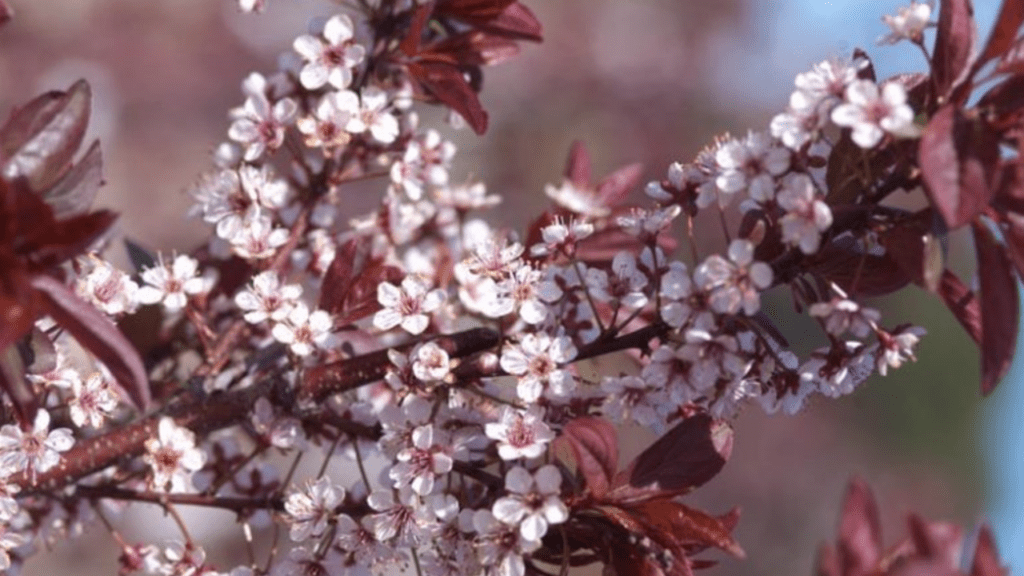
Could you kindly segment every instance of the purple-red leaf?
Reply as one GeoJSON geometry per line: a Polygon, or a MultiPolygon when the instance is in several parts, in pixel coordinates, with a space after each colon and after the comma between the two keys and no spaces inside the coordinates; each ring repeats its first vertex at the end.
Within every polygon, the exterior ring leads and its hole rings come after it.
{"type": "Polygon", "coordinates": [[[1013,212],[1009,212],[1004,215],[1006,225],[1003,229],[1006,246],[1007,255],[1013,263],[1019,277],[1024,278],[1024,215],[1013,212]]]}
{"type": "Polygon", "coordinates": [[[994,26],[992,33],[974,65],[975,72],[990,60],[1004,54],[1013,44],[1021,25],[1024,21],[1024,0],[1004,0],[994,26]]]}
{"type": "Polygon", "coordinates": [[[1019,38],[1014,43],[1002,56],[995,66],[994,73],[999,74],[1017,74],[1024,73],[1024,38],[1019,38]]]}
{"type": "Polygon", "coordinates": [[[888,254],[900,267],[906,275],[920,285],[933,292],[937,290],[944,268],[944,255],[941,244],[935,235],[925,230],[915,222],[908,222],[890,229],[884,232],[880,239],[888,254]]]}
{"type": "Polygon", "coordinates": [[[633,508],[643,523],[671,536],[677,546],[694,546],[719,548],[738,558],[745,558],[745,553],[736,541],[732,538],[730,529],[721,519],[666,498],[641,502],[633,508]]]}
{"type": "Polygon", "coordinates": [[[461,115],[477,134],[482,134],[486,131],[488,123],[488,117],[480,102],[476,93],[465,79],[461,70],[445,63],[424,61],[406,64],[409,74],[419,82],[424,89],[440,101],[461,115]]]}
{"type": "Polygon", "coordinates": [[[0,349],[0,390],[4,391],[12,403],[19,421],[23,424],[31,423],[35,416],[38,406],[37,398],[25,376],[26,368],[17,346],[12,345],[0,349]]]}
{"type": "Polygon", "coordinates": [[[947,307],[972,339],[980,345],[982,341],[982,318],[979,303],[974,293],[964,285],[962,281],[951,271],[945,270],[941,278],[938,292],[947,307]]]}
{"type": "Polygon", "coordinates": [[[956,575],[958,567],[963,545],[963,536],[961,528],[949,522],[927,522],[916,514],[910,514],[908,518],[908,527],[911,539],[916,555],[930,562],[938,568],[946,568],[956,575]]]}
{"type": "Polygon", "coordinates": [[[52,209],[56,218],[61,219],[86,213],[90,208],[103,181],[102,168],[102,156],[99,145],[99,141],[94,141],[82,159],[73,166],[49,189],[42,194],[44,200],[52,209]]]}
{"type": "Polygon", "coordinates": [[[651,494],[666,493],[682,494],[700,486],[718,474],[731,454],[733,435],[731,427],[724,420],[716,420],[705,414],[699,414],[687,418],[668,432],[638,456],[627,470],[629,485],[651,494]]]}
{"type": "Polygon", "coordinates": [[[830,544],[824,543],[819,547],[815,561],[815,569],[814,576],[843,576],[839,566],[838,556],[836,550],[830,544]]]}
{"type": "Polygon", "coordinates": [[[883,544],[878,506],[870,488],[862,480],[855,478],[850,482],[844,502],[839,531],[838,552],[843,574],[861,574],[871,572],[881,558],[883,544]]]}
{"type": "Polygon", "coordinates": [[[478,28],[513,39],[519,39],[537,42],[542,42],[542,27],[540,22],[530,9],[518,2],[510,5],[492,20],[478,23],[478,28]]]}
{"type": "Polygon", "coordinates": [[[45,190],[63,174],[82,142],[90,115],[91,91],[85,80],[78,80],[66,93],[53,92],[42,95],[16,112],[0,132],[0,174],[7,179],[26,178],[31,188],[37,191],[45,190]]]}
{"type": "Polygon", "coordinates": [[[383,260],[371,256],[372,244],[369,237],[354,237],[341,246],[325,275],[318,307],[335,315],[336,321],[339,325],[345,325],[370,315],[381,308],[376,295],[377,285],[381,282],[398,282],[403,275],[397,267],[383,264],[383,260]]]}
{"type": "Polygon", "coordinates": [[[919,160],[926,189],[933,204],[945,220],[951,230],[971,222],[988,204],[993,194],[993,180],[998,173],[999,151],[999,137],[982,122],[966,118],[953,104],[943,107],[933,116],[922,134],[919,150],[919,160]]]}
{"type": "Polygon", "coordinates": [[[997,126],[1003,126],[1014,123],[1024,111],[1024,75],[1018,74],[1008,78],[997,84],[984,94],[978,102],[977,108],[989,111],[993,118],[993,124],[997,126]]]}
{"type": "Polygon", "coordinates": [[[4,0],[0,0],[0,25],[2,25],[10,20],[13,16],[13,11],[4,0]]]}
{"type": "Polygon", "coordinates": [[[839,239],[828,244],[820,250],[811,270],[822,279],[835,283],[848,293],[855,296],[870,297],[884,295],[900,289],[912,280],[890,254],[876,255],[864,252],[862,248],[851,243],[846,243],[839,239]]]}
{"type": "Polygon", "coordinates": [[[109,319],[93,306],[80,298],[64,284],[50,276],[41,274],[32,277],[32,286],[40,296],[41,308],[108,368],[121,389],[137,408],[144,411],[149,405],[151,400],[148,378],[141,358],[135,348],[109,319]]]}
{"type": "Polygon", "coordinates": [[[982,393],[986,395],[992,391],[1009,368],[1016,347],[1019,319],[1019,297],[1011,263],[1004,249],[993,236],[991,231],[983,224],[974,224],[974,236],[978,260],[978,273],[980,280],[980,307],[982,324],[982,335],[980,348],[982,357],[982,393]]]}
{"type": "Polygon", "coordinates": [[[399,45],[399,49],[408,56],[413,56],[418,52],[423,32],[429,20],[429,17],[433,9],[433,3],[428,3],[417,7],[412,17],[408,32],[399,45]]]}
{"type": "Polygon", "coordinates": [[[966,78],[970,71],[969,67],[977,36],[977,32],[973,14],[973,7],[970,0],[942,0],[938,20],[938,28],[932,60],[933,66],[933,76],[938,96],[947,96],[966,78]]]}
{"type": "Polygon", "coordinates": [[[623,202],[630,191],[638,184],[643,172],[642,164],[635,163],[617,169],[602,180],[597,186],[597,194],[605,206],[614,207],[619,205],[623,202]]]}
{"type": "Polygon", "coordinates": [[[563,437],[569,443],[580,471],[586,481],[587,486],[595,497],[601,497],[607,493],[615,476],[618,464],[618,446],[616,430],[607,420],[594,416],[584,416],[571,421],[563,428],[563,437]]]}
{"type": "Polygon", "coordinates": [[[589,189],[592,181],[592,173],[591,160],[588,152],[584,144],[580,140],[576,140],[572,143],[567,160],[564,175],[577,189],[584,190],[589,189]]]}
{"type": "Polygon", "coordinates": [[[983,524],[978,533],[974,556],[972,560],[970,576],[1008,576],[1009,570],[1002,567],[1000,559],[991,530],[987,524],[983,524]]]}

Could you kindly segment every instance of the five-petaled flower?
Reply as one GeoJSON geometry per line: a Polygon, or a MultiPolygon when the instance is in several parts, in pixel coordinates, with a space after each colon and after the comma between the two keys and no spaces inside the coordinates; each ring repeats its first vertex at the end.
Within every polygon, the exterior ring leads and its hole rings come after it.
{"type": "Polygon", "coordinates": [[[0,478],[27,470],[33,476],[37,473],[45,472],[59,463],[61,452],[65,452],[71,448],[75,441],[70,429],[64,428],[50,429],[50,413],[41,408],[36,414],[31,430],[25,430],[14,424],[7,424],[0,428],[0,478]]]}
{"type": "Polygon", "coordinates": [[[335,508],[345,499],[345,491],[343,487],[331,483],[327,476],[321,476],[315,481],[310,481],[300,490],[292,492],[285,498],[284,507],[287,514],[286,519],[291,528],[289,534],[292,541],[299,542],[321,535],[336,515],[335,508]]]}
{"type": "Polygon", "coordinates": [[[539,542],[546,533],[549,525],[565,522],[568,518],[568,510],[565,504],[560,498],[561,475],[556,466],[550,464],[541,467],[533,474],[520,466],[513,467],[506,475],[505,487],[510,494],[495,501],[492,510],[494,517],[505,524],[519,527],[520,534],[526,541],[539,542]]]}
{"type": "Polygon", "coordinates": [[[388,330],[397,326],[414,335],[422,333],[429,326],[429,315],[440,308],[445,299],[445,292],[441,289],[430,290],[425,281],[414,275],[404,277],[399,287],[386,281],[377,286],[377,300],[384,307],[376,313],[373,320],[374,326],[381,330],[388,330]]]}
{"type": "Polygon", "coordinates": [[[145,441],[146,454],[142,457],[152,470],[151,486],[157,490],[175,492],[184,492],[192,490],[192,475],[203,467],[206,461],[206,454],[195,446],[195,433],[177,424],[169,417],[163,417],[157,425],[157,437],[151,437],[145,441]]]}
{"type": "Polygon", "coordinates": [[[178,255],[172,262],[168,263],[161,258],[157,266],[142,271],[142,279],[146,284],[138,290],[138,299],[141,303],[148,304],[162,303],[169,312],[176,312],[185,307],[189,296],[204,293],[207,289],[207,281],[202,277],[198,275],[198,261],[186,255],[178,255]]]}
{"type": "Polygon", "coordinates": [[[498,422],[485,423],[485,435],[498,442],[498,455],[504,460],[515,460],[521,458],[535,458],[544,453],[547,444],[555,438],[555,434],[543,419],[540,407],[533,403],[527,410],[518,410],[508,406],[503,406],[498,422]]]}

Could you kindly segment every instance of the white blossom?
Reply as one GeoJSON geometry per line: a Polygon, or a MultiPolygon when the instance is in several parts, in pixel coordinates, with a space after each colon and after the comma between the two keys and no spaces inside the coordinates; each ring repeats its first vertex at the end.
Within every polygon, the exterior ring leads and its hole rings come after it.
{"type": "Polygon", "coordinates": [[[870,80],[856,80],[846,88],[845,102],[835,107],[831,114],[832,121],[839,126],[852,128],[852,140],[859,146],[866,149],[875,147],[882,139],[886,133],[902,137],[917,137],[921,131],[914,123],[914,112],[907,102],[907,94],[903,85],[895,81],[885,82],[880,92],[878,86],[870,80]]]}
{"type": "Polygon", "coordinates": [[[326,349],[333,344],[332,334],[333,326],[333,319],[328,312],[321,310],[315,310],[311,312],[306,304],[300,301],[293,306],[284,321],[273,325],[272,334],[276,340],[288,345],[293,353],[299,356],[308,356],[317,348],[326,349]]]}
{"type": "Polygon", "coordinates": [[[545,194],[558,205],[576,214],[587,217],[596,218],[604,217],[610,215],[610,209],[596,191],[589,188],[580,188],[567,178],[562,181],[560,186],[556,187],[550,184],[545,185],[545,194]]]}
{"type": "Polygon", "coordinates": [[[72,394],[68,402],[70,417],[76,426],[89,426],[97,429],[101,427],[106,419],[110,417],[120,401],[118,395],[108,378],[98,371],[89,376],[84,382],[80,380],[73,381],[71,389],[72,394]]]}
{"type": "Polygon", "coordinates": [[[567,337],[561,336],[553,338],[545,333],[532,333],[524,335],[519,343],[507,346],[503,351],[500,360],[500,365],[506,372],[518,376],[517,394],[524,402],[535,402],[546,389],[550,396],[565,398],[575,389],[575,381],[570,372],[560,366],[575,358],[577,351],[575,347],[567,337]]]}
{"type": "Polygon", "coordinates": [[[306,61],[299,75],[300,82],[304,88],[311,90],[320,88],[329,83],[336,89],[345,89],[352,83],[352,69],[362,62],[366,54],[366,48],[354,41],[354,25],[350,17],[344,14],[337,14],[329,19],[324,26],[322,36],[303,35],[295,39],[292,47],[306,61]]]}
{"type": "Polygon", "coordinates": [[[396,117],[388,111],[388,97],[386,92],[376,87],[370,86],[361,91],[361,105],[355,114],[351,116],[346,126],[346,130],[354,134],[360,134],[368,131],[379,143],[388,144],[394,142],[400,132],[400,128],[396,117]]]}
{"type": "Polygon", "coordinates": [[[75,441],[70,429],[64,428],[50,429],[50,413],[44,409],[39,409],[36,413],[31,430],[24,430],[16,424],[7,424],[0,428],[0,478],[27,470],[33,477],[37,473],[43,473],[57,465],[60,460],[60,453],[70,449],[75,441]]]}
{"type": "Polygon", "coordinates": [[[830,208],[818,195],[813,182],[807,174],[793,174],[785,179],[783,186],[777,197],[778,205],[787,212],[780,220],[783,241],[799,247],[804,254],[816,253],[820,244],[821,234],[831,226],[833,218],[830,208]]]}
{"type": "Polygon", "coordinates": [[[284,508],[287,515],[286,520],[290,527],[289,535],[292,541],[299,542],[320,536],[325,530],[328,524],[336,515],[334,509],[345,499],[345,491],[343,487],[331,483],[327,477],[322,476],[314,481],[310,480],[302,489],[289,493],[284,502],[284,508]]]}
{"type": "Polygon", "coordinates": [[[555,434],[543,420],[539,406],[532,403],[526,411],[518,410],[509,406],[503,406],[498,422],[485,423],[485,434],[489,438],[498,442],[498,455],[504,460],[513,460],[521,458],[536,458],[543,454],[546,449],[546,445],[555,438],[555,434]]]}
{"type": "Polygon", "coordinates": [[[922,42],[924,29],[931,24],[930,19],[933,6],[928,2],[920,2],[913,0],[909,6],[898,8],[896,16],[884,15],[883,20],[890,29],[890,33],[879,39],[879,44],[894,44],[904,39],[917,43],[922,42]]]}
{"type": "Polygon", "coordinates": [[[175,492],[192,491],[192,475],[203,467],[206,461],[206,454],[195,446],[195,433],[176,424],[171,417],[162,417],[158,424],[156,437],[151,437],[145,441],[146,454],[142,458],[152,469],[151,485],[157,490],[175,492]]]}
{"type": "Polygon", "coordinates": [[[512,526],[518,526],[520,534],[526,541],[539,542],[547,532],[549,525],[565,522],[568,518],[568,509],[560,498],[561,474],[555,465],[544,465],[533,474],[520,466],[513,467],[506,475],[505,487],[510,494],[495,501],[492,510],[494,517],[500,521],[512,526]]]}
{"type": "Polygon", "coordinates": [[[325,156],[331,154],[335,148],[346,145],[351,139],[350,132],[346,129],[350,122],[359,112],[359,98],[355,93],[347,90],[341,90],[328,93],[322,96],[315,109],[313,115],[300,118],[296,121],[296,127],[305,135],[305,144],[309,147],[314,148],[323,147],[325,156]]]}
{"type": "Polygon", "coordinates": [[[898,369],[907,359],[916,360],[914,349],[926,332],[924,328],[915,326],[909,326],[890,333],[882,331],[879,332],[879,343],[876,355],[876,370],[883,376],[887,375],[888,368],[898,369]]]}
{"type": "Polygon", "coordinates": [[[451,363],[448,353],[435,342],[429,342],[417,347],[412,356],[412,372],[420,381],[429,382],[442,381],[451,373],[451,363]]]}
{"type": "Polygon", "coordinates": [[[239,292],[234,299],[237,306],[244,311],[244,320],[255,325],[268,319],[278,322],[284,321],[290,312],[298,303],[302,293],[302,287],[296,284],[282,285],[279,275],[273,271],[264,271],[253,278],[251,286],[239,292]]]}
{"type": "Polygon", "coordinates": [[[244,161],[251,162],[257,160],[268,150],[275,150],[281,146],[284,140],[285,129],[294,119],[298,109],[296,102],[289,98],[283,98],[272,105],[264,94],[258,93],[248,97],[242,107],[233,112],[234,119],[228,130],[228,138],[245,146],[244,161]]]}
{"type": "Polygon", "coordinates": [[[417,495],[424,496],[433,492],[436,478],[451,471],[453,464],[453,459],[449,451],[450,442],[448,436],[444,431],[436,430],[433,424],[427,424],[414,428],[410,438],[411,443],[399,452],[396,457],[398,461],[389,472],[389,476],[395,483],[395,488],[410,487],[417,495]]]}
{"type": "Polygon", "coordinates": [[[384,281],[377,286],[377,300],[384,308],[376,313],[373,320],[374,326],[381,330],[388,330],[397,326],[414,335],[422,333],[429,324],[429,314],[439,309],[445,298],[445,292],[440,289],[428,290],[429,286],[415,275],[408,275],[402,281],[400,287],[384,281]]]}
{"type": "Polygon", "coordinates": [[[198,275],[198,261],[186,255],[179,255],[171,262],[166,264],[161,257],[157,266],[143,270],[141,274],[143,282],[147,283],[138,290],[138,298],[141,303],[148,304],[155,304],[159,302],[170,312],[176,312],[185,307],[189,295],[196,295],[204,292],[208,289],[207,282],[204,278],[198,275]]]}
{"type": "Polygon", "coordinates": [[[127,274],[115,268],[109,263],[91,254],[85,264],[89,267],[88,271],[76,280],[75,287],[77,293],[107,315],[114,316],[134,312],[138,304],[137,295],[139,287],[127,274]]]}

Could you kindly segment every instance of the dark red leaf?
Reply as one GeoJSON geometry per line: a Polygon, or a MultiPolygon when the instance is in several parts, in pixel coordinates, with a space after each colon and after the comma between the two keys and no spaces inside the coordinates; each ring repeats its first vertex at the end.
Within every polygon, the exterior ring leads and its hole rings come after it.
{"type": "Polygon", "coordinates": [[[422,35],[429,20],[429,18],[434,7],[432,2],[418,6],[413,14],[408,32],[399,45],[399,49],[406,55],[411,57],[418,53],[422,35]]]}
{"type": "MultiPolygon", "coordinates": [[[[649,498],[667,493],[678,494],[687,492],[703,484],[718,474],[731,454],[733,435],[731,427],[725,421],[713,419],[705,414],[698,414],[682,421],[639,455],[625,472],[630,487],[641,490],[616,489],[614,494],[632,498],[649,498]]],[[[617,479],[616,485],[625,484],[617,479]]]]}
{"type": "Polygon", "coordinates": [[[569,443],[580,471],[593,495],[600,498],[608,492],[618,467],[618,446],[616,430],[607,420],[594,416],[584,416],[570,421],[563,429],[562,436],[569,443]]]}
{"type": "Polygon", "coordinates": [[[47,275],[38,275],[32,278],[32,285],[40,296],[41,308],[82,345],[107,367],[126,396],[140,410],[147,409],[151,401],[149,383],[143,363],[137,351],[112,322],[96,308],[83,300],[61,282],[47,275]]]}
{"type": "Polygon", "coordinates": [[[645,501],[638,504],[632,509],[643,523],[671,536],[677,545],[713,547],[721,549],[738,558],[745,558],[745,553],[731,535],[731,530],[717,518],[699,510],[691,508],[667,498],[645,501]]]}
{"type": "Polygon", "coordinates": [[[25,376],[25,365],[17,346],[12,345],[0,349],[0,388],[5,392],[13,405],[20,423],[24,425],[32,422],[38,408],[38,403],[30,385],[25,376]]]}
{"type": "Polygon", "coordinates": [[[978,533],[974,555],[972,560],[970,576],[1006,576],[1010,573],[1008,569],[1003,568],[999,556],[991,530],[987,524],[983,524],[978,533]]]}
{"type": "Polygon", "coordinates": [[[908,518],[908,525],[912,543],[918,556],[925,560],[929,560],[937,567],[943,567],[957,572],[963,544],[963,537],[962,530],[956,525],[946,522],[928,522],[915,514],[910,514],[908,518]]]}
{"type": "Polygon", "coordinates": [[[2,173],[7,179],[26,178],[31,188],[40,192],[50,186],[64,173],[81,143],[89,120],[91,101],[91,90],[85,80],[79,80],[65,93],[49,93],[41,96],[18,111],[0,132],[0,152],[3,158],[2,173]]]}
{"type": "Polygon", "coordinates": [[[13,11],[4,0],[0,0],[0,25],[2,25],[10,20],[13,16],[13,11]]]}
{"type": "Polygon", "coordinates": [[[478,23],[478,28],[513,39],[520,39],[538,42],[542,42],[542,27],[540,22],[530,9],[521,3],[517,2],[510,5],[495,18],[487,22],[478,23]]]}
{"type": "Polygon", "coordinates": [[[993,118],[994,125],[999,126],[1013,124],[1024,112],[1024,75],[1018,74],[1008,78],[997,84],[982,96],[977,104],[978,108],[989,111],[993,118]]]}
{"type": "Polygon", "coordinates": [[[347,294],[351,290],[358,272],[364,267],[372,245],[372,239],[367,236],[356,236],[348,240],[337,249],[336,254],[325,274],[321,289],[318,307],[331,313],[336,313],[341,310],[347,294]]]}
{"type": "Polygon", "coordinates": [[[982,336],[980,348],[982,356],[982,393],[987,395],[993,390],[1009,368],[1015,350],[1019,321],[1019,297],[1011,263],[1005,251],[984,224],[974,224],[975,245],[978,257],[978,273],[980,280],[980,303],[982,326],[982,336]]]}
{"type": "Polygon", "coordinates": [[[880,240],[886,251],[900,267],[904,274],[923,287],[933,292],[937,290],[944,268],[944,255],[941,244],[934,235],[917,222],[908,222],[885,231],[881,236],[880,240]]]}
{"type": "Polygon", "coordinates": [[[930,120],[922,135],[919,150],[919,160],[926,189],[932,202],[952,230],[968,223],[987,206],[993,194],[993,182],[998,173],[999,151],[999,136],[980,121],[967,119],[953,104],[942,107],[930,120]]]}
{"type": "Polygon", "coordinates": [[[568,157],[564,173],[565,177],[578,189],[585,190],[590,188],[592,179],[592,173],[591,160],[588,152],[584,144],[580,140],[576,140],[572,143],[568,157]]]}
{"type": "Polygon", "coordinates": [[[1019,277],[1024,278],[1024,215],[1013,212],[1004,213],[1005,225],[1003,228],[1007,254],[1013,263],[1019,277]]]}
{"type": "Polygon", "coordinates": [[[618,169],[603,179],[597,186],[597,194],[605,206],[614,207],[620,205],[632,189],[636,187],[643,173],[642,164],[634,163],[618,169]]]}
{"type": "Polygon", "coordinates": [[[13,262],[8,262],[0,255],[0,286],[0,316],[4,319],[0,324],[0,351],[14,344],[28,333],[39,314],[37,297],[31,287],[26,271],[17,267],[13,262]]]}
{"type": "Polygon", "coordinates": [[[423,62],[428,61],[448,64],[454,66],[473,66],[494,65],[514,57],[519,54],[518,45],[513,41],[508,39],[478,31],[472,31],[453,36],[424,48],[417,55],[417,60],[423,62]]]}
{"type": "Polygon", "coordinates": [[[460,18],[471,18],[490,19],[496,17],[509,6],[517,2],[517,0],[439,0],[436,12],[440,15],[445,15],[460,18]]]}
{"type": "Polygon", "coordinates": [[[948,96],[967,77],[972,54],[977,38],[977,32],[973,14],[973,7],[970,0],[942,0],[938,20],[938,28],[932,60],[933,76],[938,96],[948,96]]]}
{"type": "Polygon", "coordinates": [[[1024,73],[1024,38],[1019,38],[1013,44],[1002,56],[995,66],[994,72],[998,74],[1017,74],[1024,73]]]}
{"type": "Polygon", "coordinates": [[[840,571],[838,556],[835,549],[827,543],[823,543],[819,547],[815,561],[815,567],[814,576],[843,576],[843,572],[840,571]]]}
{"type": "Polygon", "coordinates": [[[867,253],[854,244],[847,245],[837,240],[828,244],[821,249],[815,258],[811,271],[824,280],[835,283],[847,293],[855,296],[870,297],[888,294],[900,289],[910,282],[910,278],[891,255],[887,254],[881,256],[867,253]]]}
{"type": "Polygon", "coordinates": [[[542,40],[542,30],[540,22],[528,8],[515,0],[453,0],[440,2],[435,13],[438,16],[447,16],[461,20],[473,28],[510,39],[529,40],[538,42],[542,40]]]}
{"type": "Polygon", "coordinates": [[[876,500],[867,484],[856,477],[849,484],[843,506],[840,522],[838,546],[839,561],[843,574],[862,574],[872,572],[882,556],[883,547],[879,512],[876,500]]]}
{"type": "Polygon", "coordinates": [[[461,115],[477,134],[482,134],[487,130],[488,117],[477,96],[459,69],[446,64],[435,62],[414,62],[407,64],[408,73],[421,84],[424,89],[440,101],[461,115]]]}
{"type": "Polygon", "coordinates": [[[975,72],[989,61],[1002,55],[1012,46],[1022,23],[1024,23],[1024,0],[1004,0],[994,26],[992,33],[974,65],[975,72]]]}
{"type": "Polygon", "coordinates": [[[318,307],[334,314],[339,325],[345,325],[373,314],[381,308],[376,295],[377,284],[384,282],[398,283],[404,275],[397,267],[383,264],[383,259],[371,255],[372,243],[370,237],[358,236],[350,239],[341,246],[325,275],[318,307]]]}
{"type": "Polygon", "coordinates": [[[947,307],[954,315],[968,334],[980,345],[982,340],[982,319],[979,302],[972,291],[968,289],[958,277],[950,271],[946,269],[941,278],[938,292],[947,307]]]}
{"type": "Polygon", "coordinates": [[[55,217],[59,219],[86,213],[92,205],[98,191],[103,182],[102,167],[102,156],[98,141],[94,141],[82,159],[73,166],[49,189],[42,194],[44,200],[53,210],[55,217]]]}

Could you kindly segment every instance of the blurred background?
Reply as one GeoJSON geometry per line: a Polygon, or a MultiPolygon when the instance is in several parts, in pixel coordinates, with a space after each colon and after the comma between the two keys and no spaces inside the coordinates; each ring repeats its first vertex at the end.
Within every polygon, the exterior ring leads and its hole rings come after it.
{"type": "MultiPolygon", "coordinates": [[[[574,138],[587,142],[598,177],[627,162],[644,161],[647,180],[662,178],[669,162],[690,159],[718,133],[762,129],[786,104],[795,74],[822,60],[864,47],[873,58],[880,77],[924,68],[923,56],[909,45],[879,47],[874,42],[887,31],[880,18],[907,3],[887,0],[525,0],[545,25],[545,43],[525,46],[521,57],[487,71],[483,101],[491,116],[491,129],[483,138],[464,131],[453,136],[460,148],[454,176],[477,175],[507,201],[496,216],[502,224],[520,228],[545,204],[543,184],[559,182],[566,152],[574,138]]],[[[1020,417],[1024,396],[1017,369],[990,399],[979,398],[977,353],[973,344],[935,298],[913,288],[873,305],[883,309],[888,326],[911,320],[929,330],[919,349],[919,360],[885,379],[872,379],[852,396],[836,401],[816,401],[796,417],[767,417],[751,406],[738,420],[734,457],[717,479],[688,498],[689,502],[719,513],[738,505],[744,513],[736,534],[750,560],[725,559],[710,575],[810,574],[817,544],[834,537],[839,505],[850,475],[860,475],[874,487],[882,507],[887,544],[903,534],[905,514],[912,509],[931,519],[949,519],[971,528],[986,517],[995,523],[1003,556],[1012,566],[1024,566],[1024,435],[1020,417]]],[[[96,203],[121,212],[121,231],[142,244],[159,250],[190,250],[207,232],[205,225],[182,217],[190,202],[183,190],[210,164],[209,152],[226,135],[226,110],[241,103],[239,83],[250,70],[268,72],[311,16],[333,14],[338,6],[322,0],[272,0],[264,16],[239,14],[234,0],[10,0],[17,18],[0,31],[0,116],[45,89],[64,89],[80,76],[89,79],[94,91],[92,134],[101,139],[108,181],[96,203]]],[[[105,531],[97,527],[82,538],[61,543],[28,563],[27,575],[61,574],[72,561],[77,574],[111,574],[116,550],[105,531]]],[[[998,7],[997,0],[975,0],[981,35],[985,39],[998,7]]],[[[237,534],[231,515],[212,516],[207,545],[216,555],[218,528],[237,534]]],[[[955,238],[951,250],[957,270],[972,271],[962,239],[955,238]]],[[[766,305],[779,318],[793,317],[789,300],[783,294],[766,305]]],[[[797,341],[808,326],[795,322],[787,334],[797,341]]],[[[636,436],[632,449],[639,450],[644,438],[636,436]]],[[[141,525],[129,538],[143,538],[141,525]]]]}

